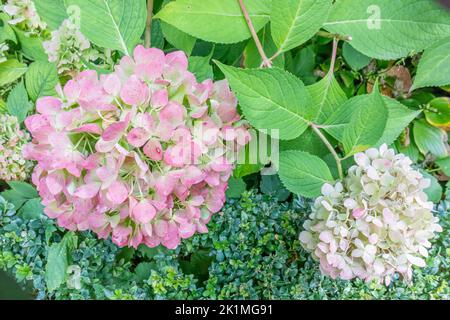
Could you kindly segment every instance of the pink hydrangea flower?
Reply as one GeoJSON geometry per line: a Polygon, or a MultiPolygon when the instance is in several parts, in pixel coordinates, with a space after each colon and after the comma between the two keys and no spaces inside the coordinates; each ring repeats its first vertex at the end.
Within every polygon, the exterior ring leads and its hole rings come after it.
{"type": "Polygon", "coordinates": [[[188,62],[184,53],[176,52],[166,55],[159,49],[148,49],[138,46],[134,52],[134,58],[125,56],[112,74],[99,76],[93,71],[83,71],[65,85],[59,98],[45,97],[37,101],[38,114],[28,117],[25,123],[33,138],[32,142],[24,147],[24,157],[37,161],[32,180],[42,197],[46,215],[56,219],[59,225],[70,230],[92,230],[102,238],[112,237],[112,241],[119,246],[136,246],[143,244],[152,247],[162,245],[171,249],[176,248],[182,239],[189,238],[197,232],[205,233],[211,216],[223,207],[228,180],[233,170],[234,152],[239,151],[249,140],[248,128],[238,124],[237,101],[225,81],[197,83],[194,75],[187,71],[188,62]]]}

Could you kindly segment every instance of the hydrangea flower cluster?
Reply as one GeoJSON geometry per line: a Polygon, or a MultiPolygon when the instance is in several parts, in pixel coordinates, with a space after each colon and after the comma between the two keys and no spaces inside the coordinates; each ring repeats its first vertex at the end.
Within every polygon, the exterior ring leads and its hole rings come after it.
{"type": "Polygon", "coordinates": [[[339,182],[335,185],[325,184],[322,188],[322,196],[316,199],[310,218],[304,222],[305,231],[300,233],[300,240],[304,248],[312,253],[314,258],[320,260],[320,270],[333,278],[338,277],[347,280],[358,278],[368,281],[375,280],[389,285],[394,274],[399,272],[406,280],[411,281],[413,266],[423,267],[431,244],[429,240],[433,238],[436,232],[442,231],[437,218],[432,215],[433,203],[427,201],[427,195],[422,191],[431,185],[429,179],[424,179],[423,175],[411,167],[412,161],[403,154],[398,154],[384,145],[377,149],[371,149],[355,155],[356,165],[350,168],[348,174],[343,183],[339,182]]]}
{"type": "Polygon", "coordinates": [[[166,55],[159,49],[147,49],[139,45],[134,52],[134,58],[124,56],[112,74],[98,76],[91,70],[81,72],[60,90],[60,98],[44,97],[37,101],[37,113],[24,121],[34,140],[24,148],[24,156],[37,162],[32,178],[43,200],[46,214],[57,221],[60,226],[72,230],[93,230],[101,239],[112,235],[112,241],[119,246],[136,246],[143,244],[152,247],[162,245],[171,249],[176,248],[182,239],[191,237],[196,232],[207,233],[207,224],[213,214],[221,210],[224,203],[228,180],[232,172],[236,152],[249,141],[250,135],[237,112],[237,100],[230,90],[226,81],[197,83],[194,75],[188,71],[188,60],[183,52],[173,52],[166,55]]]}
{"type": "Polygon", "coordinates": [[[4,114],[0,114],[0,180],[8,181],[19,180],[24,180],[28,178],[31,172],[33,164],[29,161],[26,161],[22,155],[22,147],[30,141],[29,134],[21,130],[18,121],[16,117],[4,114]]]}
{"type": "Polygon", "coordinates": [[[37,13],[33,0],[7,0],[5,4],[2,6],[2,10],[11,17],[8,24],[20,26],[28,34],[38,34],[42,31],[46,29],[47,26],[45,22],[42,21],[37,13]]]}
{"type": "Polygon", "coordinates": [[[43,42],[43,46],[49,58],[49,62],[56,62],[59,73],[68,73],[74,70],[80,70],[83,66],[82,58],[89,62],[99,59],[102,55],[96,49],[92,48],[89,41],[81,32],[77,17],[72,15],[68,19],[64,20],[60,27],[51,33],[51,40],[43,42]]]}

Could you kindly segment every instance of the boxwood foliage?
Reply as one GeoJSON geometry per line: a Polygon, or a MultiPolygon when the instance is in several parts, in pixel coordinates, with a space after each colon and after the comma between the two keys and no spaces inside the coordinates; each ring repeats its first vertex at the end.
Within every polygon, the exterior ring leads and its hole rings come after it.
{"type": "Polygon", "coordinates": [[[367,284],[359,280],[349,281],[333,280],[321,274],[315,261],[299,246],[298,233],[307,214],[309,204],[300,198],[288,203],[280,203],[273,196],[247,192],[239,199],[229,200],[222,212],[214,216],[209,226],[210,233],[191,238],[175,251],[157,248],[119,249],[109,241],[99,240],[89,232],[72,235],[73,248],[68,247],[67,267],[63,276],[64,281],[50,292],[48,283],[49,271],[46,262],[52,245],[62,243],[68,234],[58,229],[51,220],[43,216],[37,219],[25,220],[13,207],[0,197],[0,269],[7,270],[39,299],[450,299],[450,214],[450,197],[437,208],[444,230],[435,240],[425,269],[415,269],[413,285],[397,279],[388,287],[373,283],[367,284]]]}

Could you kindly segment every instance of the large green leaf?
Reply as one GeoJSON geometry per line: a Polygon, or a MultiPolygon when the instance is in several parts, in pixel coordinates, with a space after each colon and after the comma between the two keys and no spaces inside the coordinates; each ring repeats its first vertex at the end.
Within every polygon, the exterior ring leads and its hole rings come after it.
{"type": "Polygon", "coordinates": [[[95,44],[102,47],[119,50],[128,55],[139,41],[145,28],[146,18],[146,0],[66,0],[67,4],[79,6],[81,15],[81,31],[87,38],[95,44]]]}
{"type": "Polygon", "coordinates": [[[444,141],[443,131],[430,125],[423,119],[420,120],[416,121],[415,120],[413,129],[414,139],[420,151],[424,154],[430,153],[434,155],[439,158],[448,156],[444,141]]]}
{"type": "Polygon", "coordinates": [[[305,117],[306,113],[306,107],[309,105],[310,97],[302,81],[293,75],[287,72],[277,68],[268,69],[250,70],[240,69],[224,65],[218,62],[216,62],[226,77],[239,100],[240,105],[246,118],[252,125],[258,129],[279,129],[279,139],[286,140],[294,139],[302,134],[308,128],[309,122],[305,117]]]}
{"type": "Polygon", "coordinates": [[[211,57],[190,56],[192,57],[189,57],[189,71],[193,73],[195,75],[198,82],[202,82],[207,79],[213,79],[214,75],[212,66],[210,63],[211,57]]]}
{"type": "Polygon", "coordinates": [[[0,12],[0,43],[4,42],[7,40],[14,41],[12,42],[17,43],[17,40],[13,29],[9,23],[8,22],[11,18],[6,14],[2,12],[0,12]]]}
{"type": "Polygon", "coordinates": [[[425,51],[419,64],[413,86],[412,90],[424,87],[435,86],[444,86],[450,84],[450,38],[447,38],[425,51]]]}
{"type": "MultiPolygon", "coordinates": [[[[375,145],[380,145],[384,143],[390,145],[401,133],[406,126],[420,114],[420,111],[415,110],[411,110],[395,100],[383,95],[382,99],[387,108],[389,114],[383,135],[375,145]]],[[[371,103],[371,95],[362,95],[354,97],[343,104],[326,120],[324,128],[328,133],[338,140],[342,142],[344,130],[348,127],[353,113],[360,108],[360,107],[371,103]]]]}
{"type": "Polygon", "coordinates": [[[25,81],[27,90],[30,97],[35,102],[39,97],[44,96],[50,96],[56,94],[55,88],[59,80],[56,66],[52,63],[40,61],[36,61],[30,65],[29,69],[25,76],[25,81]]]}
{"type": "Polygon", "coordinates": [[[3,86],[9,83],[13,82],[22,76],[27,70],[28,69],[26,65],[22,63],[15,59],[10,59],[6,61],[1,63],[0,64],[0,86],[3,86]]]}
{"type": "Polygon", "coordinates": [[[328,15],[332,2],[331,0],[274,0],[272,3],[271,20],[272,36],[275,43],[281,52],[288,51],[304,43],[308,40],[322,27],[323,23],[327,21],[328,15]]]}
{"type": "Polygon", "coordinates": [[[389,60],[405,57],[412,52],[419,52],[444,38],[450,36],[450,13],[438,5],[435,1],[424,0],[339,0],[333,5],[327,22],[323,26],[330,32],[353,37],[350,44],[356,49],[367,56],[380,59],[389,60]]]}
{"type": "Polygon", "coordinates": [[[23,81],[16,85],[10,93],[8,97],[7,104],[8,113],[18,118],[19,123],[23,121],[32,107],[32,104],[29,102],[27,92],[24,85],[23,81]]]}
{"type": "Polygon", "coordinates": [[[325,183],[330,183],[334,180],[328,167],[324,161],[318,157],[312,155],[301,151],[285,151],[280,154],[280,164],[279,175],[281,180],[287,189],[294,193],[307,197],[316,197],[320,195],[321,186],[325,183]]]}
{"type": "Polygon", "coordinates": [[[323,123],[339,106],[343,104],[347,101],[347,97],[345,93],[341,88],[335,78],[334,75],[329,73],[323,79],[316,83],[306,87],[312,99],[311,100],[310,107],[308,112],[314,120],[318,123],[323,123]]]}
{"type": "Polygon", "coordinates": [[[65,0],[51,0],[53,1],[45,0],[34,0],[34,2],[37,12],[42,20],[47,24],[50,29],[54,30],[58,28],[64,20],[68,18],[68,13],[67,15],[65,0]]]}
{"type": "MultiPolygon", "coordinates": [[[[174,26],[180,30],[202,40],[219,43],[236,43],[250,38],[251,34],[245,20],[237,0],[177,0],[167,4],[155,17],[160,19],[174,26]]],[[[271,4],[271,0],[245,0],[245,4],[256,30],[259,31],[269,20],[269,15],[271,4]]]]}
{"type": "Polygon", "coordinates": [[[329,150],[325,145],[311,128],[308,128],[303,134],[295,139],[291,140],[283,140],[279,142],[280,151],[296,150],[310,153],[320,157],[323,157],[331,152],[329,150]]]}
{"type": "Polygon", "coordinates": [[[428,200],[433,202],[436,203],[440,202],[442,198],[443,189],[438,180],[432,175],[423,170],[421,170],[421,172],[426,179],[430,179],[431,183],[430,187],[429,187],[423,191],[428,195],[428,200]]]}
{"type": "Polygon", "coordinates": [[[388,111],[380,93],[379,93],[378,88],[369,96],[370,98],[367,104],[360,107],[353,113],[349,125],[344,129],[342,142],[344,146],[345,151],[348,156],[365,150],[376,144],[382,136],[386,127],[386,123],[388,118],[388,111]]]}
{"type": "Polygon", "coordinates": [[[450,156],[448,156],[448,157],[437,160],[436,163],[439,167],[444,173],[446,175],[449,177],[450,177],[450,156]]]}

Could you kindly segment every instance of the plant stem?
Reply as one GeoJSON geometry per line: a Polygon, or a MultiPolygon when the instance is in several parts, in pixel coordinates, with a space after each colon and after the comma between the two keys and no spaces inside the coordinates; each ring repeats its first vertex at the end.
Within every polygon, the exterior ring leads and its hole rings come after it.
{"type": "Polygon", "coordinates": [[[313,130],[326,146],[329,150],[335,159],[337,166],[339,174],[340,179],[343,180],[344,178],[343,170],[341,161],[342,161],[336,151],[328,140],[325,136],[316,125],[312,123],[311,126],[313,130]]]}
{"type": "Polygon", "coordinates": [[[244,15],[247,24],[257,47],[259,53],[262,59],[262,67],[272,67],[272,61],[267,57],[265,53],[262,45],[259,39],[254,27],[247,10],[243,1],[244,0],[238,0],[241,8],[241,10],[244,15]]]}
{"type": "Polygon", "coordinates": [[[335,65],[336,61],[338,46],[339,40],[336,36],[333,40],[333,45],[331,61],[330,65],[330,69],[329,71],[330,75],[334,74],[335,65]]]}
{"type": "Polygon", "coordinates": [[[145,35],[145,46],[146,48],[150,48],[151,44],[151,31],[153,12],[153,0],[147,0],[147,17],[145,35]]]}

